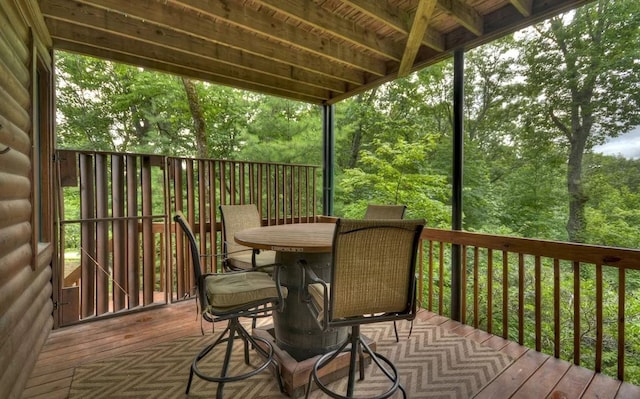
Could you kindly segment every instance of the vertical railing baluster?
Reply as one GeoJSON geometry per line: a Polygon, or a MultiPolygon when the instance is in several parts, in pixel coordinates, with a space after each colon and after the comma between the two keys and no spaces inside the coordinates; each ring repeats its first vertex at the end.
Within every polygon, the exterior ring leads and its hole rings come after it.
{"type": "Polygon", "coordinates": [[[509,273],[508,252],[503,250],[502,255],[503,259],[502,282],[502,337],[506,339],[509,337],[508,332],[509,323],[508,312],[508,306],[509,302],[508,298],[509,288],[509,273]]]}
{"type": "Polygon", "coordinates": [[[525,267],[524,254],[520,253],[518,255],[518,322],[518,343],[524,346],[524,313],[525,305],[524,300],[525,278],[525,267]]]}
{"type": "Polygon", "coordinates": [[[418,283],[417,281],[418,287],[418,291],[417,289],[418,296],[417,300],[419,308],[423,308],[423,300],[424,292],[423,294],[424,286],[424,258],[423,260],[424,252],[424,240],[420,239],[418,251],[418,283]]]}
{"type": "Polygon", "coordinates": [[[267,220],[267,224],[271,225],[274,217],[273,209],[274,205],[274,197],[273,193],[275,192],[272,170],[274,166],[270,164],[264,166],[266,170],[266,187],[267,185],[266,191],[267,195],[266,196],[266,209],[267,213],[266,216],[267,220]]]}
{"type": "Polygon", "coordinates": [[[433,282],[434,257],[434,247],[433,240],[429,240],[429,250],[428,273],[428,307],[429,311],[433,311],[433,297],[434,293],[433,282]]]}
{"type": "Polygon", "coordinates": [[[618,270],[618,315],[617,350],[618,354],[617,359],[617,378],[620,380],[624,380],[625,368],[624,364],[625,360],[626,341],[625,336],[625,326],[626,318],[625,314],[626,302],[626,269],[621,267],[618,270]]]}
{"type": "Polygon", "coordinates": [[[461,323],[466,324],[467,309],[467,290],[468,286],[467,277],[467,246],[462,244],[461,249],[462,253],[461,258],[462,269],[461,272],[461,282],[462,280],[461,289],[461,323]]]}
{"type": "MultiPolygon", "coordinates": [[[[184,275],[183,271],[187,268],[191,268],[190,259],[187,255],[189,251],[185,248],[184,243],[183,234],[180,228],[177,228],[177,224],[173,223],[174,231],[178,238],[176,241],[176,262],[175,273],[171,273],[172,282],[171,286],[173,291],[179,298],[184,282],[184,275]]],[[[174,194],[175,208],[184,212],[184,202],[183,171],[183,159],[174,159],[173,163],[174,185],[174,194]]]]}
{"type": "MultiPolygon", "coordinates": [[[[185,214],[190,222],[194,231],[200,231],[200,220],[196,217],[195,190],[194,159],[185,159],[186,167],[184,171],[186,180],[186,192],[185,190],[187,208],[185,214]]],[[[179,284],[177,293],[179,298],[183,298],[189,291],[192,271],[190,266],[179,271],[179,284]]]]}
{"type": "Polygon", "coordinates": [[[475,246],[474,249],[473,274],[474,286],[474,328],[478,329],[479,325],[479,247],[475,246]]]}
{"type": "Polygon", "coordinates": [[[138,180],[138,176],[137,157],[132,155],[126,155],[126,185],[127,213],[128,219],[126,223],[126,245],[127,279],[127,291],[129,295],[128,299],[129,307],[133,308],[138,306],[140,301],[139,296],[140,285],[139,262],[139,246],[138,223],[138,198],[137,194],[138,180]]]}
{"type": "Polygon", "coordinates": [[[493,250],[488,248],[487,253],[487,332],[493,334],[493,250]]]}
{"type": "Polygon", "coordinates": [[[313,171],[312,175],[312,187],[311,194],[313,198],[312,201],[312,215],[315,219],[317,208],[317,200],[316,189],[317,179],[316,172],[315,168],[311,170],[313,171]]]}
{"type": "Polygon", "coordinates": [[[443,315],[444,299],[444,248],[445,244],[442,240],[439,243],[439,273],[438,296],[438,313],[443,315]]]}
{"type": "Polygon", "coordinates": [[[124,212],[125,196],[124,189],[125,185],[124,160],[122,155],[118,154],[111,155],[112,205],[112,215],[113,219],[112,228],[113,268],[113,275],[114,285],[112,289],[113,295],[113,307],[114,311],[118,311],[127,307],[127,298],[129,295],[127,288],[128,266],[126,262],[126,245],[124,212]]]}
{"type": "Polygon", "coordinates": [[[208,218],[210,222],[209,227],[209,245],[212,257],[212,258],[208,272],[219,272],[218,261],[218,256],[215,256],[219,253],[217,242],[217,217],[216,219],[218,203],[216,195],[217,191],[216,178],[216,161],[210,160],[207,163],[208,192],[209,212],[208,218]]]}
{"type": "Polygon", "coordinates": [[[220,201],[219,205],[225,205],[229,203],[227,200],[227,189],[226,182],[227,184],[226,175],[226,167],[227,161],[220,161],[219,166],[218,174],[219,184],[219,189],[220,201]]]}
{"type": "Polygon", "coordinates": [[[573,262],[573,279],[574,283],[573,292],[574,296],[573,301],[573,313],[574,347],[573,349],[574,353],[574,365],[580,365],[581,361],[581,350],[580,346],[581,338],[581,317],[580,306],[581,302],[580,297],[580,262],[573,262]]]}
{"type": "MultiPolygon", "coordinates": [[[[96,314],[99,315],[109,312],[110,305],[109,300],[110,271],[109,256],[109,226],[107,221],[108,215],[108,197],[107,162],[104,154],[96,154],[95,159],[96,209],[95,217],[99,220],[96,221],[96,255],[93,261],[96,272],[96,314]]],[[[113,292],[115,293],[117,286],[113,284],[113,292]]]]}
{"type": "MultiPolygon", "coordinates": [[[[207,214],[207,191],[206,167],[207,161],[200,158],[197,162],[197,179],[198,183],[197,194],[198,207],[199,229],[198,228],[199,236],[200,254],[209,254],[210,252],[207,246],[207,225],[208,221],[207,214]]],[[[211,269],[211,263],[216,260],[209,256],[201,259],[204,269],[211,269]]],[[[195,277],[189,269],[187,291],[188,293],[188,287],[195,287],[195,277]]]]}
{"type": "Polygon", "coordinates": [[[96,255],[95,240],[95,222],[87,219],[93,219],[95,214],[95,183],[93,162],[93,158],[91,155],[79,153],[80,177],[80,200],[81,207],[80,211],[81,225],[81,246],[80,250],[81,264],[81,318],[86,318],[94,315],[96,298],[96,271],[94,261],[96,255]]]}
{"type": "Polygon", "coordinates": [[[143,302],[145,306],[154,302],[155,274],[155,266],[154,261],[155,255],[154,250],[155,250],[152,221],[151,217],[153,213],[151,160],[149,156],[143,156],[141,164],[142,214],[142,232],[143,254],[143,302]]]}
{"type": "Polygon", "coordinates": [[[561,327],[560,322],[560,263],[559,259],[555,258],[554,261],[554,288],[553,286],[554,296],[553,304],[554,310],[554,356],[559,359],[560,356],[560,332],[561,334],[560,327],[561,327]]]}
{"type": "Polygon", "coordinates": [[[595,264],[595,270],[596,298],[595,302],[596,310],[596,332],[595,365],[594,371],[601,372],[602,366],[603,335],[603,287],[602,264],[595,264]]]}
{"type": "Polygon", "coordinates": [[[302,208],[303,208],[302,197],[303,197],[302,192],[302,181],[303,181],[302,177],[302,173],[303,169],[300,167],[296,167],[295,170],[297,171],[296,178],[297,187],[296,192],[296,214],[298,222],[302,222],[302,217],[303,213],[302,208]]]}
{"type": "Polygon", "coordinates": [[[541,256],[535,256],[534,277],[535,280],[534,284],[534,288],[535,316],[534,314],[535,322],[535,343],[536,351],[541,351],[541,317],[542,311],[541,307],[542,303],[541,276],[541,256]]]}

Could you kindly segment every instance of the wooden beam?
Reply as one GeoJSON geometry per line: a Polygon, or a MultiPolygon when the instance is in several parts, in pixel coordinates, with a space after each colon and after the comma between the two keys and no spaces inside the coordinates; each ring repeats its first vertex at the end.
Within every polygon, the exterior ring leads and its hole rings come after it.
{"type": "Polygon", "coordinates": [[[531,16],[532,12],[533,0],[510,0],[510,2],[523,16],[527,17],[531,16]]]}
{"type": "Polygon", "coordinates": [[[410,71],[418,51],[421,45],[422,39],[429,25],[437,0],[420,0],[414,16],[413,22],[407,41],[405,49],[398,72],[398,77],[406,76],[410,71]]]}
{"type": "MultiPolygon", "coordinates": [[[[396,7],[390,6],[387,2],[364,0],[349,0],[343,2],[353,8],[385,24],[401,33],[408,34],[410,30],[408,21],[412,19],[410,15],[396,7]]],[[[422,44],[438,51],[445,51],[445,44],[441,33],[431,28],[427,28],[422,39],[422,44]]]]}
{"type": "Polygon", "coordinates": [[[477,36],[481,36],[483,33],[483,26],[484,24],[483,17],[472,7],[459,0],[438,0],[438,7],[454,18],[463,26],[477,36]]]}

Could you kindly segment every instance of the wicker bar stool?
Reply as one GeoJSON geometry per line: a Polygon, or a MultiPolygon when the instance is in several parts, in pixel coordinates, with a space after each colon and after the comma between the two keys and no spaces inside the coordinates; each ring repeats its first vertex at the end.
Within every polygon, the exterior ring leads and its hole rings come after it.
{"type": "Polygon", "coordinates": [[[352,398],[354,394],[357,364],[360,371],[360,380],[364,379],[365,353],[372,359],[371,365],[377,365],[390,381],[390,388],[374,398],[388,398],[400,389],[406,398],[406,393],[400,382],[396,368],[390,360],[372,350],[359,332],[361,324],[414,319],[416,312],[416,282],[415,265],[420,236],[425,220],[357,220],[339,219],[336,224],[332,253],[331,281],[324,281],[317,277],[311,269],[304,264],[303,284],[307,289],[303,298],[323,329],[351,325],[350,337],[341,347],[320,357],[316,362],[310,375],[306,393],[308,397],[314,381],[323,392],[334,398],[352,398]],[[319,370],[327,366],[342,352],[350,352],[349,374],[346,394],[334,392],[319,379],[319,370]]]}
{"type": "Polygon", "coordinates": [[[283,301],[287,294],[286,287],[280,287],[279,268],[276,266],[273,278],[267,272],[249,271],[218,273],[202,273],[199,249],[189,223],[180,211],[173,218],[181,228],[189,243],[198,299],[203,319],[211,323],[228,320],[227,327],[214,342],[208,345],[197,354],[192,363],[185,394],[189,393],[194,374],[205,380],[218,383],[216,398],[222,399],[224,384],[245,379],[255,375],[272,366],[281,392],[285,392],[280,375],[280,367],[274,356],[274,349],[270,341],[260,337],[253,337],[239,322],[239,317],[251,317],[256,314],[266,311],[281,310],[283,301]],[[249,365],[249,347],[256,350],[265,361],[244,374],[229,375],[228,370],[235,339],[243,340],[244,362],[249,365]],[[227,342],[224,358],[219,376],[209,375],[200,370],[199,363],[215,350],[216,345],[227,342]]]}

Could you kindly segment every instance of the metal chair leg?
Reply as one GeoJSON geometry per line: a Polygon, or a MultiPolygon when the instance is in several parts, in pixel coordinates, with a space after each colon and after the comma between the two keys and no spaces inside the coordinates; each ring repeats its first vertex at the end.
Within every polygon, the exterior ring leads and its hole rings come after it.
{"type": "Polygon", "coordinates": [[[319,389],[329,396],[336,399],[349,399],[353,398],[355,379],[355,361],[357,353],[361,350],[369,355],[373,362],[385,375],[392,383],[391,387],[385,392],[369,399],[382,399],[389,398],[398,390],[402,391],[403,399],[407,397],[404,387],[400,384],[397,369],[389,359],[373,351],[359,334],[359,326],[353,326],[350,339],[338,349],[323,355],[317,360],[313,367],[309,377],[305,398],[309,397],[312,382],[315,381],[319,389]],[[341,353],[349,351],[351,354],[351,358],[347,391],[346,396],[330,390],[320,379],[318,373],[320,369],[324,367],[333,360],[341,353]]]}
{"type": "MultiPolygon", "coordinates": [[[[264,338],[258,337],[252,337],[244,328],[237,319],[230,319],[228,327],[218,338],[214,343],[207,346],[195,357],[192,363],[186,391],[188,395],[194,374],[207,381],[218,383],[216,398],[221,399],[223,396],[224,383],[239,381],[248,378],[261,372],[272,364],[279,370],[274,354],[274,350],[272,344],[264,338]],[[243,340],[243,349],[245,352],[245,362],[249,365],[248,351],[249,345],[257,350],[258,353],[264,358],[264,362],[257,366],[252,370],[244,374],[228,376],[228,371],[233,348],[233,344],[236,338],[243,340]],[[219,376],[212,376],[205,374],[199,369],[198,364],[203,358],[213,350],[213,348],[222,342],[226,342],[225,355],[219,376]],[[257,341],[262,342],[267,349],[264,349],[257,341]]],[[[281,392],[285,391],[281,380],[279,378],[278,382],[281,392]]]]}

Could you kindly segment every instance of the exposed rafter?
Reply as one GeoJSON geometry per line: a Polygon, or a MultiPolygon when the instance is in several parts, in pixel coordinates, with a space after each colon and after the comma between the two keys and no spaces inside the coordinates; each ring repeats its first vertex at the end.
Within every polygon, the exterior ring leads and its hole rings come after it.
{"type": "Polygon", "coordinates": [[[331,104],[450,57],[454,49],[471,48],[558,13],[566,11],[590,0],[404,0],[99,0],[37,0],[54,47],[253,91],[319,104],[331,104]]]}
{"type": "Polygon", "coordinates": [[[433,14],[437,1],[438,0],[421,0],[414,16],[413,22],[407,41],[405,49],[398,72],[398,76],[401,77],[407,75],[410,71],[412,67],[423,38],[433,14]]]}
{"type": "Polygon", "coordinates": [[[533,0],[510,0],[511,3],[523,16],[528,17],[530,16],[532,12],[533,0]]]}
{"type": "Polygon", "coordinates": [[[454,18],[461,25],[477,36],[481,36],[483,33],[483,18],[474,8],[459,0],[438,0],[438,7],[454,18]]]}

